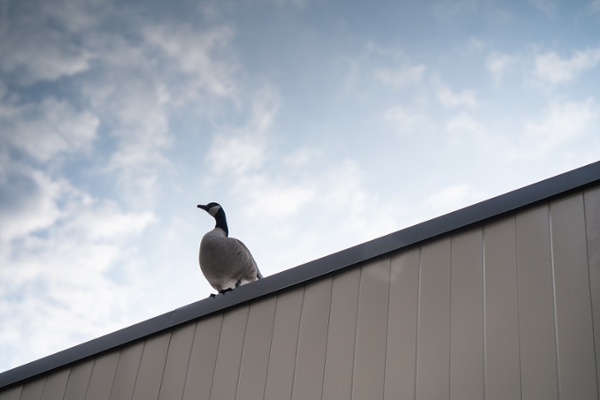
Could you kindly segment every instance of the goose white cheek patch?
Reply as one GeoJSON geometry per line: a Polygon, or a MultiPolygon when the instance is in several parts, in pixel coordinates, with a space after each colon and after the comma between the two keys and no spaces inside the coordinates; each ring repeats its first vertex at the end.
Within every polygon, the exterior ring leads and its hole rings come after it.
{"type": "Polygon", "coordinates": [[[209,209],[209,214],[214,217],[215,217],[218,212],[220,209],[220,207],[218,206],[214,206],[209,209]]]}

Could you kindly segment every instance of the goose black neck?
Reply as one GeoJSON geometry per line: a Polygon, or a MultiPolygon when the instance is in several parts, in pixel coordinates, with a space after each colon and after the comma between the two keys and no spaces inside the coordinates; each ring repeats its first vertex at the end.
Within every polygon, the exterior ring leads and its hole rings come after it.
{"type": "Polygon", "coordinates": [[[221,228],[225,233],[227,237],[228,235],[228,227],[225,213],[223,209],[221,207],[217,213],[214,218],[215,218],[216,222],[215,228],[221,228]]]}

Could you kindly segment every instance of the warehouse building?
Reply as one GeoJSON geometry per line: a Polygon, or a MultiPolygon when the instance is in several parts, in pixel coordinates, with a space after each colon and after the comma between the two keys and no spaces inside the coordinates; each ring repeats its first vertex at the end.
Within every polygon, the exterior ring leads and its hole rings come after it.
{"type": "Polygon", "coordinates": [[[0,400],[246,399],[504,399],[598,399],[600,327],[600,161],[328,256],[241,287],[224,296],[206,299],[0,374],[0,400]]]}

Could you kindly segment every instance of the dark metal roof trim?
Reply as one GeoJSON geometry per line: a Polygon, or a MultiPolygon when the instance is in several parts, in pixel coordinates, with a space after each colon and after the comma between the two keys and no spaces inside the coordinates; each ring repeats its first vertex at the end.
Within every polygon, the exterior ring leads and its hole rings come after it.
{"type": "Polygon", "coordinates": [[[264,278],[249,285],[242,286],[225,295],[205,299],[57,353],[7,371],[0,374],[0,389],[13,385],[72,363],[96,356],[103,352],[120,347],[193,320],[198,319],[239,304],[247,302],[364,262],[384,254],[402,249],[503,215],[549,200],[554,197],[600,183],[600,161],[496,197],[396,232],[387,235],[264,278]]]}

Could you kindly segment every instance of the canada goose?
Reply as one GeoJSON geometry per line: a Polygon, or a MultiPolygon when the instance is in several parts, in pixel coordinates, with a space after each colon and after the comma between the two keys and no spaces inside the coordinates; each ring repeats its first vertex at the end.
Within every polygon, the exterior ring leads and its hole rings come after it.
{"type": "MultiPolygon", "coordinates": [[[[225,212],[218,203],[212,202],[206,205],[196,206],[206,211],[216,220],[215,228],[204,235],[200,243],[199,260],[201,270],[208,281],[219,293],[224,293],[241,285],[255,281],[263,277],[259,270],[255,261],[247,247],[238,239],[228,237],[228,227],[225,212]]],[[[211,297],[216,296],[211,293],[211,297]]]]}

